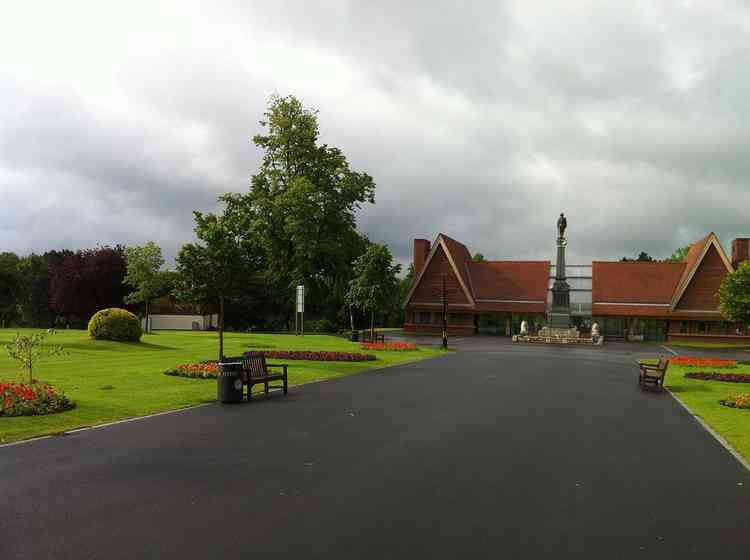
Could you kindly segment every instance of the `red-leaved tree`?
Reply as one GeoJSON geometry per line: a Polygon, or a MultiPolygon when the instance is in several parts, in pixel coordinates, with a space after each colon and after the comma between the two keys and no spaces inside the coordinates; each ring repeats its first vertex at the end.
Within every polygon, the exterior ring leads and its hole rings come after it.
{"type": "Polygon", "coordinates": [[[113,248],[105,246],[96,249],[80,250],[73,254],[66,256],[60,264],[50,267],[49,295],[51,308],[58,314],[66,318],[69,323],[82,327],[96,311],[110,307],[122,307],[125,296],[129,289],[123,284],[126,271],[126,261],[123,247],[117,246],[113,248]]]}

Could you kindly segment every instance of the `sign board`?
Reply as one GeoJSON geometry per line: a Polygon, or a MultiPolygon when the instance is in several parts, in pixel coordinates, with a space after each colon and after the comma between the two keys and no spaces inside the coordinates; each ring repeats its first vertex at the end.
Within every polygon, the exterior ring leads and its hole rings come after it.
{"type": "Polygon", "coordinates": [[[305,290],[303,285],[298,285],[296,292],[296,311],[303,314],[304,310],[305,290]]]}

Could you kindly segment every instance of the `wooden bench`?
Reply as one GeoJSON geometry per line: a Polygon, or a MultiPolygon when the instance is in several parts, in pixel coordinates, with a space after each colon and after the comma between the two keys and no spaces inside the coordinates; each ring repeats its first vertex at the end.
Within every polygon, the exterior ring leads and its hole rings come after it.
{"type": "Polygon", "coordinates": [[[374,343],[380,342],[385,343],[385,337],[384,333],[375,332],[374,337],[374,341],[370,331],[363,331],[361,341],[364,342],[376,342],[374,343]]]}
{"type": "Polygon", "coordinates": [[[639,363],[639,378],[638,382],[640,387],[651,386],[657,388],[663,389],[663,383],[669,363],[668,358],[660,358],[657,365],[652,365],[639,363]]]}
{"type": "Polygon", "coordinates": [[[288,376],[287,372],[288,364],[270,364],[266,363],[265,357],[262,353],[252,352],[242,357],[243,385],[247,385],[247,401],[252,400],[252,389],[253,385],[263,383],[265,395],[269,395],[269,389],[283,389],[283,393],[286,395],[288,391],[288,376]],[[269,381],[282,380],[284,385],[278,386],[269,386],[269,381]],[[268,368],[283,368],[283,373],[273,373],[268,368]]]}

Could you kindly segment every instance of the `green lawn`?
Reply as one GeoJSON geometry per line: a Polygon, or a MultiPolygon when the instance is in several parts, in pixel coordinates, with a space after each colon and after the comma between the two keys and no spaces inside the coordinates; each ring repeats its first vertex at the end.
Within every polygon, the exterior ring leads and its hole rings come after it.
{"type": "MultiPolygon", "coordinates": [[[[690,379],[683,377],[687,371],[713,371],[708,367],[693,367],[670,365],[666,374],[665,384],[692,412],[701,418],[732,445],[742,455],[750,461],[750,410],[729,408],[718,404],[719,399],[733,394],[750,393],[750,383],[736,383],[690,379]]],[[[750,373],[750,365],[740,365],[727,371],[734,373],[750,373]]]]}
{"type": "Polygon", "coordinates": [[[664,343],[666,346],[677,347],[703,349],[746,349],[750,347],[746,344],[717,343],[698,341],[673,341],[664,343]]]}
{"type": "MultiPolygon", "coordinates": [[[[75,409],[62,413],[36,417],[0,417],[0,443],[53,433],[91,425],[214,401],[216,397],[216,384],[214,380],[182,378],[164,375],[163,371],[176,365],[217,358],[219,337],[214,332],[193,332],[163,331],[144,336],[141,343],[127,343],[90,340],[84,330],[66,330],[50,336],[48,340],[67,349],[68,355],[41,362],[34,376],[65,391],[78,405],[75,409]]],[[[421,347],[417,350],[402,352],[366,351],[377,356],[377,360],[368,362],[325,362],[289,361],[289,384],[295,385],[352,374],[365,370],[438,356],[443,352],[437,348],[421,347]]],[[[287,350],[318,350],[362,352],[359,345],[337,337],[321,335],[287,335],[227,333],[225,337],[225,355],[237,355],[252,348],[287,350]]],[[[18,367],[0,350],[0,381],[22,381],[18,367]]],[[[1,329],[0,345],[4,345],[20,329],[1,329]]]]}

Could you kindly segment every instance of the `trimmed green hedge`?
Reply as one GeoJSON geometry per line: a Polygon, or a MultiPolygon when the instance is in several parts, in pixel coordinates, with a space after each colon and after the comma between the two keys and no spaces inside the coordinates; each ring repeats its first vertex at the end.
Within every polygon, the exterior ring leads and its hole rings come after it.
{"type": "Polygon", "coordinates": [[[140,322],[138,318],[132,313],[124,309],[118,308],[109,308],[100,311],[93,315],[88,326],[88,331],[91,338],[102,340],[127,341],[139,342],[142,332],[140,322]]]}

